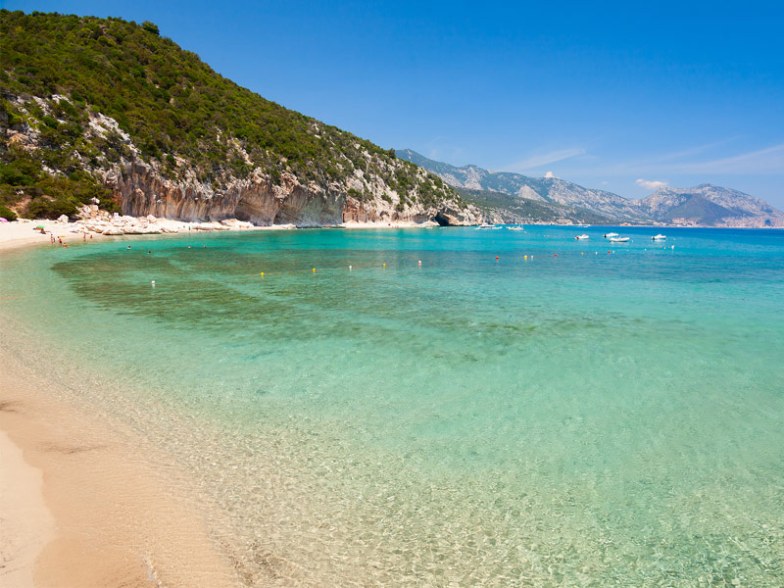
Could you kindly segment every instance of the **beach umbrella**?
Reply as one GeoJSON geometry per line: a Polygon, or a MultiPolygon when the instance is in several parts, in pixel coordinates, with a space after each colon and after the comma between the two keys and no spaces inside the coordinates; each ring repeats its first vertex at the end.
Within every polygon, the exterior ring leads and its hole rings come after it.
{"type": "Polygon", "coordinates": [[[44,230],[45,227],[42,225],[38,225],[34,227],[34,230],[44,230]]]}
{"type": "Polygon", "coordinates": [[[0,223],[5,223],[9,222],[6,218],[2,217],[0,217],[0,223]]]}

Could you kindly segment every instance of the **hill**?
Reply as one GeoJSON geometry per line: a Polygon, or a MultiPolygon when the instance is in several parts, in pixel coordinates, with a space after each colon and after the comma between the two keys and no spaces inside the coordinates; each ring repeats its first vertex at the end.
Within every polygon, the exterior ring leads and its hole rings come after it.
{"type": "Polygon", "coordinates": [[[97,198],[102,207],[134,215],[149,215],[187,220],[217,220],[233,217],[259,224],[292,223],[308,226],[339,223],[344,221],[431,220],[454,224],[477,222],[481,217],[439,178],[395,156],[394,152],[314,119],[277,105],[217,74],[195,54],[162,37],[153,23],[1,10],[0,21],[0,204],[32,216],[74,215],[79,205],[97,198]]]}

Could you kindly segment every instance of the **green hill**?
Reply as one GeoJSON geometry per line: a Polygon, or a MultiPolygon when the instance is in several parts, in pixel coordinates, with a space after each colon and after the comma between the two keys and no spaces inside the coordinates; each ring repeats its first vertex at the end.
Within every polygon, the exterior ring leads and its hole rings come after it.
{"type": "Polygon", "coordinates": [[[238,215],[263,225],[284,220],[312,224],[339,222],[347,217],[366,220],[434,218],[439,210],[451,210],[453,220],[465,206],[457,194],[440,180],[370,142],[269,101],[217,74],[196,55],[160,35],[157,25],[99,18],[2,11],[0,17],[0,203],[31,214],[73,214],[78,204],[98,197],[103,205],[132,213],[198,219],[238,215]]]}

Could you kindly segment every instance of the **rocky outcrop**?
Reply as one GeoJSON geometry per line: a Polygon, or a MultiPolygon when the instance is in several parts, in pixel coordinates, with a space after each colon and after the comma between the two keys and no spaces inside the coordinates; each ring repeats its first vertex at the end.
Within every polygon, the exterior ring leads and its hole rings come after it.
{"type": "Polygon", "coordinates": [[[477,217],[474,213],[473,207],[469,207],[465,209],[461,209],[447,206],[437,212],[434,219],[440,226],[450,226],[469,225],[480,224],[482,217],[477,217]]]}
{"type": "Polygon", "coordinates": [[[115,194],[121,202],[123,214],[138,217],[152,216],[194,222],[236,219],[260,226],[293,224],[302,227],[328,226],[351,222],[389,222],[404,221],[421,223],[434,220],[443,225],[469,225],[482,223],[482,213],[474,207],[460,208],[456,202],[448,202],[439,207],[427,207],[415,203],[401,207],[399,198],[388,188],[383,194],[394,194],[386,199],[374,197],[362,201],[347,195],[344,187],[336,183],[325,187],[313,184],[303,185],[291,173],[282,173],[277,184],[257,167],[246,179],[228,178],[220,189],[199,181],[194,174],[186,170],[179,179],[167,179],[154,166],[137,160],[119,164],[103,175],[103,181],[115,194]]]}
{"type": "Polygon", "coordinates": [[[338,194],[313,186],[302,186],[292,174],[282,174],[280,184],[274,184],[269,177],[257,169],[246,179],[232,179],[220,190],[199,181],[187,173],[183,179],[174,180],[165,178],[151,165],[136,161],[122,164],[104,175],[104,182],[121,200],[122,214],[140,217],[150,215],[157,217],[187,221],[217,221],[234,218],[262,226],[277,224],[296,224],[302,226],[315,226],[341,223],[344,199],[338,194]]]}
{"type": "MultiPolygon", "coordinates": [[[[153,215],[143,216],[132,216],[108,213],[94,205],[84,205],[79,213],[77,222],[71,224],[71,233],[94,233],[111,236],[122,235],[136,235],[170,233],[193,231],[206,231],[247,230],[255,228],[252,223],[235,219],[225,219],[218,222],[188,222],[157,218],[153,215]]],[[[68,224],[68,217],[64,215],[56,221],[63,224],[68,224]]],[[[281,228],[294,228],[289,225],[281,228]]]]}

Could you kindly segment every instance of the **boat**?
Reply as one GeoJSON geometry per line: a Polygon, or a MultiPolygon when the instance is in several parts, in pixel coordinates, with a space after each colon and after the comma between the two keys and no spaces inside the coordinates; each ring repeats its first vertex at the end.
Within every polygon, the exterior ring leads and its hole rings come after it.
{"type": "Polygon", "coordinates": [[[658,234],[650,238],[653,240],[656,241],[662,241],[667,239],[666,235],[660,234],[658,234]]]}
{"type": "Polygon", "coordinates": [[[495,229],[495,225],[486,223],[484,223],[476,227],[476,230],[490,230],[495,229]]]}
{"type": "Polygon", "coordinates": [[[609,238],[609,241],[613,243],[624,243],[630,241],[630,237],[625,237],[615,236],[617,237],[613,237],[609,238]]]}
{"type": "Polygon", "coordinates": [[[506,228],[509,230],[512,231],[523,231],[524,229],[523,227],[517,226],[511,226],[506,228]]]}
{"type": "Polygon", "coordinates": [[[574,236],[576,240],[586,240],[590,238],[589,235],[585,234],[581,234],[581,235],[574,236]]]}
{"type": "Polygon", "coordinates": [[[604,238],[610,239],[614,238],[619,237],[619,234],[618,233],[611,232],[609,233],[603,234],[604,238]]]}

